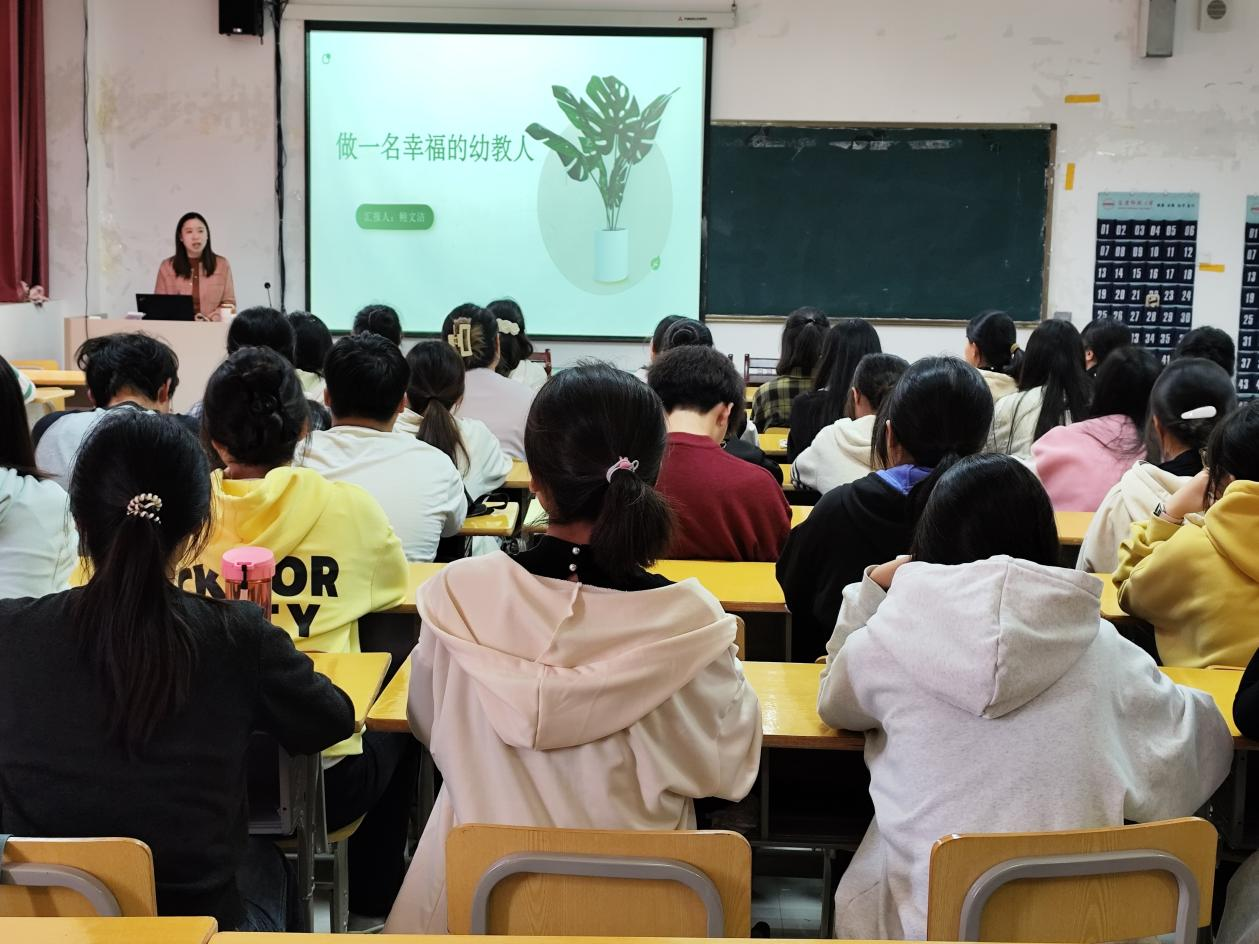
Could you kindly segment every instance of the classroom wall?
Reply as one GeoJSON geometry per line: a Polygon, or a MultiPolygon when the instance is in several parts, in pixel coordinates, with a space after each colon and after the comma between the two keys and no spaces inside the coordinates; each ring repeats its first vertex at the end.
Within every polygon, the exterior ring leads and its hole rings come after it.
{"type": "MultiPolygon", "coordinates": [[[[901,122],[1056,122],[1059,128],[1048,308],[1073,312],[1077,326],[1089,318],[1096,193],[1101,190],[1184,190],[1201,192],[1200,260],[1225,264],[1225,273],[1198,273],[1195,321],[1235,332],[1239,294],[1243,199],[1259,189],[1259,121],[1256,116],[1259,9],[1236,3],[1237,27],[1223,35],[1197,32],[1195,0],[1178,4],[1176,54],[1171,60],[1142,60],[1135,55],[1136,0],[965,0],[852,2],[848,0],[743,0],[736,29],[718,31],[714,49],[712,114],[715,119],[901,122]],[[1101,93],[1100,105],[1065,105],[1065,94],[1101,93]],[[1066,162],[1076,163],[1075,190],[1063,190],[1066,162]]],[[[135,292],[150,290],[158,261],[169,253],[176,219],[185,208],[202,208],[213,225],[214,244],[231,258],[241,305],[264,302],[263,280],[278,287],[273,128],[273,45],[252,39],[220,37],[213,0],[87,0],[91,184],[85,195],[82,89],[84,0],[45,0],[52,270],[51,291],[73,311],[126,311],[135,292]]],[[[288,216],[289,308],[302,306],[302,24],[287,20],[284,27],[288,216]]],[[[916,325],[881,327],[885,347],[910,357],[960,349],[961,329],[916,325]]],[[[776,352],[778,329],[773,325],[713,325],[718,345],[737,356],[776,352]]],[[[560,364],[580,356],[610,356],[625,367],[642,363],[642,345],[550,344],[560,364]]],[[[493,0],[469,5],[661,9],[661,0],[493,0]]],[[[728,10],[724,0],[687,0],[673,7],[728,10]]]]}

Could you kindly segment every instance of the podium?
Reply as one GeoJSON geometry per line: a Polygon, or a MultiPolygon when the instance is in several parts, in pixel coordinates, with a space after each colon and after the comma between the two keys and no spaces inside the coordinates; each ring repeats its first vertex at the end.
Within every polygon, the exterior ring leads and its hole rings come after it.
{"type": "Polygon", "coordinates": [[[219,364],[225,359],[228,322],[185,322],[89,317],[67,317],[64,322],[65,364],[73,368],[76,351],[86,339],[121,333],[142,332],[161,340],[173,349],[179,361],[178,376],[179,382],[172,399],[173,410],[183,413],[202,399],[207,381],[219,364]]]}

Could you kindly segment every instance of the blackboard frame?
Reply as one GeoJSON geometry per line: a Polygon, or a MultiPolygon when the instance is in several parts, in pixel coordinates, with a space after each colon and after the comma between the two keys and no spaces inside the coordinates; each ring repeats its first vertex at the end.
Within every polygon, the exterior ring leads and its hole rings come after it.
{"type": "MultiPolygon", "coordinates": [[[[1045,214],[1040,315],[1039,319],[1017,322],[1021,324],[1034,325],[1049,318],[1048,303],[1049,269],[1051,255],[1054,197],[1057,166],[1057,123],[890,122],[757,120],[747,119],[711,119],[708,127],[765,127],[798,129],[802,131],[859,129],[882,130],[905,130],[910,129],[943,130],[952,129],[969,131],[1036,130],[1047,131],[1049,136],[1049,160],[1045,174],[1046,209],[1045,214]]],[[[777,315],[731,314],[708,314],[708,224],[710,200],[709,177],[712,149],[706,145],[704,155],[703,201],[703,224],[701,246],[701,275],[700,300],[701,320],[713,324],[782,324],[788,312],[777,315]]],[[[874,325],[925,325],[941,327],[965,327],[968,319],[946,318],[896,317],[872,317],[827,311],[830,318],[860,317],[874,325]]]]}

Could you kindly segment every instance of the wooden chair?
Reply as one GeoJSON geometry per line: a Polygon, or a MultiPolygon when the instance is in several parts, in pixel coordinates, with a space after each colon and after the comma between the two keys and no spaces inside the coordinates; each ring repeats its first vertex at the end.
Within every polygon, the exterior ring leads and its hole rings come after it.
{"type": "Polygon", "coordinates": [[[455,828],[446,840],[448,923],[451,934],[578,935],[684,937],[748,937],[750,929],[751,851],[746,839],[736,833],[720,831],[617,831],[554,829],[469,824],[455,828]]]}
{"type": "Polygon", "coordinates": [[[552,350],[548,348],[540,352],[535,351],[529,356],[529,360],[543,365],[548,378],[552,375],[552,350]]]}
{"type": "Polygon", "coordinates": [[[52,359],[24,359],[10,361],[11,366],[19,370],[56,370],[60,369],[56,361],[52,359]]]}
{"type": "Polygon", "coordinates": [[[759,385],[776,377],[778,357],[764,357],[745,354],[744,361],[744,380],[746,385],[753,386],[759,385]]]}
{"type": "Polygon", "coordinates": [[[1176,927],[1175,944],[1190,944],[1197,939],[1198,928],[1210,924],[1217,843],[1216,829],[1203,819],[1193,817],[1148,824],[1059,832],[953,835],[937,840],[931,853],[927,933],[928,941],[1043,941],[1066,942],[1116,941],[1161,935],[1176,927]]]}
{"type": "Polygon", "coordinates": [[[152,855],[148,845],[134,839],[122,838],[47,839],[43,838],[13,838],[3,845],[3,863],[0,867],[0,917],[153,917],[157,915],[156,891],[152,855]]]}

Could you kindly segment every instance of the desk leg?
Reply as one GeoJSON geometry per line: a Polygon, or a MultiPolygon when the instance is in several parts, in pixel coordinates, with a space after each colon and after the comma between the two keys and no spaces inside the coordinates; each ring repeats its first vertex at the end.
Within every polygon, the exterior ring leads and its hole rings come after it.
{"type": "Polygon", "coordinates": [[[295,839],[297,846],[297,868],[299,897],[309,928],[313,929],[314,920],[315,846],[315,834],[320,813],[321,798],[319,794],[318,784],[321,773],[321,755],[317,753],[295,758],[296,775],[294,782],[294,817],[295,839]]]}
{"type": "Polygon", "coordinates": [[[784,633],[785,645],[784,662],[792,662],[792,616],[790,612],[786,613],[784,633]]]}
{"type": "Polygon", "coordinates": [[[761,841],[768,841],[770,833],[769,815],[770,775],[770,751],[762,747],[759,772],[760,790],[760,822],[759,827],[761,841]]]}

